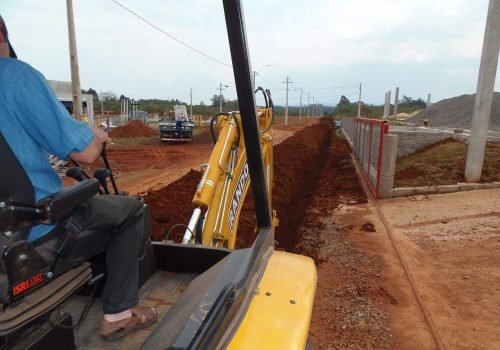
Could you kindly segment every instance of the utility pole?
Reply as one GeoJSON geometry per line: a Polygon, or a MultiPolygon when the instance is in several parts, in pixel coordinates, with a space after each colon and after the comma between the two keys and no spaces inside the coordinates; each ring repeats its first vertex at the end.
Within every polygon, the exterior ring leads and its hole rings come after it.
{"type": "Polygon", "coordinates": [[[192,108],[192,88],[190,88],[190,117],[191,121],[193,119],[192,108]]]}
{"type": "Polygon", "coordinates": [[[219,106],[220,104],[219,112],[222,113],[222,96],[223,86],[227,88],[229,86],[225,85],[222,85],[224,84],[220,83],[219,90],[219,106]]]}
{"type": "Polygon", "coordinates": [[[281,82],[286,84],[286,100],[285,117],[285,125],[288,125],[288,89],[289,91],[288,85],[294,82],[290,81],[288,75],[285,82],[281,82]]]}
{"type": "Polygon", "coordinates": [[[129,100],[130,99],[126,98],[125,103],[125,112],[126,118],[125,118],[127,122],[129,119],[129,100]]]}
{"type": "Polygon", "coordinates": [[[79,71],[77,51],[75,30],[74,21],[72,0],[66,0],[67,10],[68,32],[69,41],[70,59],[71,74],[72,86],[73,108],[73,114],[75,119],[79,120],[83,120],[82,105],[79,71]]]}
{"type": "Polygon", "coordinates": [[[300,100],[299,115],[299,121],[301,121],[302,109],[302,90],[303,90],[301,87],[300,92],[300,100]]]}
{"type": "Polygon", "coordinates": [[[358,106],[358,117],[360,117],[361,113],[361,99],[362,87],[362,83],[359,83],[359,89],[358,106]]]}
{"type": "Polygon", "coordinates": [[[478,79],[477,90],[475,100],[471,130],[465,169],[465,178],[466,182],[479,182],[481,178],[489,121],[491,115],[491,111],[496,73],[498,64],[500,45],[500,0],[490,0],[487,17],[481,58],[478,79]]]}
{"type": "Polygon", "coordinates": [[[310,111],[310,92],[308,92],[308,98],[307,113],[307,118],[309,117],[310,111]]]}

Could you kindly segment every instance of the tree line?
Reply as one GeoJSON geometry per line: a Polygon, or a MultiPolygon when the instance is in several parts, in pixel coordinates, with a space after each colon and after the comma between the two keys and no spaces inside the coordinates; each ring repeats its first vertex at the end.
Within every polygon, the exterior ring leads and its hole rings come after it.
{"type": "MultiPolygon", "coordinates": [[[[111,91],[102,91],[98,93],[92,88],[86,90],[82,90],[82,94],[92,94],[94,102],[94,113],[101,113],[101,102],[105,111],[119,112],[121,108],[121,100],[129,98],[123,94],[119,96],[111,91]]],[[[223,111],[234,111],[239,110],[238,100],[226,100],[223,95],[214,94],[207,105],[203,100],[197,104],[193,104],[193,114],[213,115],[219,112],[219,106],[222,101],[223,111]]],[[[175,105],[184,104],[189,107],[189,103],[176,99],[139,99],[135,101],[138,109],[150,113],[156,113],[167,112],[173,110],[175,105]]],[[[322,111],[324,116],[353,116],[357,115],[358,109],[358,101],[352,102],[343,94],[336,106],[328,106],[318,105],[322,111]]],[[[419,109],[425,108],[426,104],[424,100],[420,98],[416,99],[405,95],[399,100],[398,107],[399,112],[411,113],[419,109]]],[[[383,114],[384,105],[378,105],[368,104],[361,102],[361,115],[372,117],[381,117],[383,114]]],[[[289,115],[296,116],[300,114],[305,117],[308,113],[307,106],[302,106],[302,110],[297,106],[289,106],[288,111],[289,115]]],[[[282,115],[285,113],[285,106],[275,106],[275,114],[282,115]]],[[[309,115],[312,115],[312,106],[309,110],[309,115]]]]}

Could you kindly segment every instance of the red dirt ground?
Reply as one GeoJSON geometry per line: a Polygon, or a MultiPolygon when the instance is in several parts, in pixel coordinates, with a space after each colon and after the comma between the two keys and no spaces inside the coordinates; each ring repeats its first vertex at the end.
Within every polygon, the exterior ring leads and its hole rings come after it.
{"type": "Polygon", "coordinates": [[[158,132],[145,125],[142,121],[138,120],[132,120],[126,124],[113,129],[109,134],[110,138],[117,137],[123,138],[142,137],[153,136],[158,135],[158,132]]]}

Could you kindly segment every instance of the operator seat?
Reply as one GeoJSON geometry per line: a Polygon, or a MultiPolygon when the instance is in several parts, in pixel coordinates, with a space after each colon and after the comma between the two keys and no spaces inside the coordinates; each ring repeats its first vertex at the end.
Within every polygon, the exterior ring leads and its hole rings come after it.
{"type": "Polygon", "coordinates": [[[0,303],[4,305],[0,310],[0,338],[7,335],[50,311],[90,280],[92,273],[89,263],[81,263],[77,266],[69,264],[60,264],[71,247],[72,234],[65,229],[68,217],[79,204],[98,193],[99,185],[97,180],[87,180],[64,189],[60,192],[36,202],[34,190],[29,178],[2,134],[0,132],[0,156],[2,160],[2,168],[0,172],[0,303]],[[52,231],[35,241],[27,242],[30,228],[43,222],[49,224],[58,223],[52,231]],[[47,247],[51,247],[56,251],[48,251],[47,247]]]}

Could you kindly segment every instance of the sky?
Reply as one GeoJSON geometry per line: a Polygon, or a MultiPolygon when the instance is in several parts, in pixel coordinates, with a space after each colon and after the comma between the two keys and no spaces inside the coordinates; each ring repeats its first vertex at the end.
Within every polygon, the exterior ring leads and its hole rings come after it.
{"type": "MultiPolygon", "coordinates": [[[[457,95],[475,93],[489,0],[312,0],[308,1],[286,0],[242,0],[252,69],[257,71],[256,85],[271,89],[275,104],[285,105],[286,77],[294,83],[289,85],[289,105],[299,105],[302,89],[302,104],[312,103],[312,99],[329,106],[337,104],[342,94],[354,102],[358,100],[359,84],[362,83],[362,101],[372,104],[383,104],[386,91],[400,87],[400,97],[405,95],[426,100],[429,92],[434,102],[457,95]]],[[[81,87],[98,91],[109,91],[135,99],[147,98],[178,99],[188,103],[193,88],[193,103],[209,103],[221,84],[229,86],[222,92],[227,100],[237,99],[230,54],[221,0],[73,0],[81,87]],[[169,34],[211,57],[211,59],[180,44],[164,33],[169,34]],[[156,29],[118,5],[122,5],[162,30],[156,29]]],[[[10,40],[19,58],[42,72],[50,80],[71,81],[66,10],[66,0],[0,0],[0,12],[8,26],[10,40]]],[[[500,74],[497,69],[495,91],[500,90],[500,74]]]]}

